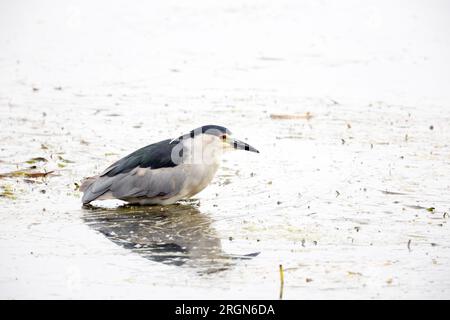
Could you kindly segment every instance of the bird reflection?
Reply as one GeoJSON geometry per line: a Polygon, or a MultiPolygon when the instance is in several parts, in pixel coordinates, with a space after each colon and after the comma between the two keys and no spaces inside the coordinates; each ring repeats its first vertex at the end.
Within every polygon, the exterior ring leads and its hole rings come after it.
{"type": "Polygon", "coordinates": [[[193,205],[178,204],[164,207],[156,206],[123,206],[113,209],[96,208],[91,206],[84,208],[83,220],[92,228],[100,232],[113,242],[142,256],[147,259],[170,265],[182,266],[191,266],[197,268],[200,273],[212,273],[228,269],[238,259],[249,259],[257,255],[257,253],[246,255],[232,255],[224,253],[221,247],[221,242],[215,231],[211,226],[212,220],[207,216],[203,214],[193,205]]]}

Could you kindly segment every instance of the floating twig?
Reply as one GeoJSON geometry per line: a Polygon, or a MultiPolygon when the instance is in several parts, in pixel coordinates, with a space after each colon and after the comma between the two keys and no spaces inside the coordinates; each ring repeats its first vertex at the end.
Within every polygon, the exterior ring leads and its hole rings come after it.
{"type": "Polygon", "coordinates": [[[29,172],[22,170],[17,170],[19,171],[15,171],[7,173],[0,173],[0,178],[11,177],[15,177],[34,178],[45,177],[48,175],[52,174],[54,171],[42,172],[29,172]]]}
{"type": "Polygon", "coordinates": [[[314,116],[309,112],[304,113],[306,114],[271,114],[270,117],[271,119],[276,120],[284,120],[303,119],[309,120],[314,116]]]}
{"type": "Polygon", "coordinates": [[[279,267],[280,279],[280,293],[279,298],[281,301],[283,297],[284,281],[284,274],[283,267],[280,263],[279,267]]]}

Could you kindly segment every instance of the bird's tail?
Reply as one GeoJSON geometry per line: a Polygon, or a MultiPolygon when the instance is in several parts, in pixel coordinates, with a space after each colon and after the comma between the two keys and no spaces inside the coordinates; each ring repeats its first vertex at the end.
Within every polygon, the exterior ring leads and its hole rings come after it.
{"type": "Polygon", "coordinates": [[[113,177],[101,176],[92,176],[94,177],[89,177],[83,180],[79,190],[84,193],[82,199],[83,204],[87,204],[94,200],[99,199],[107,199],[112,198],[108,193],[112,184],[114,180],[118,178],[118,176],[113,177]]]}
{"type": "Polygon", "coordinates": [[[84,192],[96,181],[99,176],[94,176],[85,178],[81,181],[81,185],[79,190],[82,192],[84,192]]]}

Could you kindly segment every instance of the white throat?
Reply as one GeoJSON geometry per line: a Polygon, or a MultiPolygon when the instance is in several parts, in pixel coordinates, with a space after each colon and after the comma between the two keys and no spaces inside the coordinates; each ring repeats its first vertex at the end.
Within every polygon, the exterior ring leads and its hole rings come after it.
{"type": "Polygon", "coordinates": [[[225,150],[221,141],[217,137],[210,135],[198,135],[193,138],[182,140],[183,148],[183,163],[188,164],[196,164],[217,166],[221,162],[221,157],[225,150]]]}

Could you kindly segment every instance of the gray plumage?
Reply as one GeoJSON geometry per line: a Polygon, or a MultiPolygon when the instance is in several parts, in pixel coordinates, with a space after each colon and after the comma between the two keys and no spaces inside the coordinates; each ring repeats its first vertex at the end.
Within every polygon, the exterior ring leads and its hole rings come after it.
{"type": "Polygon", "coordinates": [[[180,192],[186,177],[182,170],[178,171],[170,171],[166,168],[156,169],[137,167],[126,173],[120,173],[114,176],[102,175],[87,179],[82,185],[80,189],[84,194],[82,200],[84,204],[88,203],[96,199],[104,199],[115,198],[130,202],[141,202],[145,200],[155,199],[155,203],[159,200],[163,200],[175,195],[180,192]]]}

